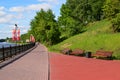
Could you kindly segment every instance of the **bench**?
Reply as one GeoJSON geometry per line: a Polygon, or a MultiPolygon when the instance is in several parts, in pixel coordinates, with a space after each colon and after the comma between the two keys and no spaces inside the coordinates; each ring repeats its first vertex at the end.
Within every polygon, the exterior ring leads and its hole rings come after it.
{"type": "Polygon", "coordinates": [[[98,50],[97,50],[95,54],[91,55],[94,57],[99,58],[104,58],[104,59],[106,58],[109,59],[107,58],[111,59],[112,57],[113,52],[111,51],[98,50]]]}
{"type": "Polygon", "coordinates": [[[79,56],[84,56],[84,54],[85,50],[80,49],[76,49],[74,50],[69,54],[74,55],[79,55],[77,56],[81,55],[79,56]]]}
{"type": "Polygon", "coordinates": [[[66,48],[60,51],[64,54],[67,54],[68,55],[72,53],[72,50],[68,48],[66,48]]]}

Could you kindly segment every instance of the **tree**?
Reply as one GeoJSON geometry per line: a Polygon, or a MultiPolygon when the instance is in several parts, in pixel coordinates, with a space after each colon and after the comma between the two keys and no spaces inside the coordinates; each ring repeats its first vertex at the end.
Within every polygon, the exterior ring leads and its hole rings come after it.
{"type": "Polygon", "coordinates": [[[114,32],[120,32],[120,13],[118,13],[114,19],[112,21],[112,27],[114,32]]]}
{"type": "Polygon", "coordinates": [[[5,39],[0,39],[0,42],[5,42],[5,39]]]}
{"type": "Polygon", "coordinates": [[[30,35],[29,32],[21,35],[21,40],[24,42],[26,42],[27,39],[30,39],[30,35]]]}
{"type": "Polygon", "coordinates": [[[65,4],[63,4],[60,10],[60,12],[61,16],[58,19],[59,25],[61,28],[62,36],[66,37],[67,38],[76,34],[83,32],[84,26],[88,23],[92,21],[99,20],[101,19],[102,13],[102,8],[104,0],[67,0],[65,4]]]}
{"type": "Polygon", "coordinates": [[[39,41],[43,43],[45,43],[51,45],[57,43],[59,40],[60,32],[59,31],[59,27],[57,25],[57,20],[56,22],[55,17],[52,11],[53,10],[48,9],[50,10],[44,11],[42,8],[40,11],[36,13],[36,15],[33,20],[32,19],[30,26],[31,24],[31,28],[30,33],[34,35],[37,41],[39,41]]]}
{"type": "Polygon", "coordinates": [[[59,25],[61,28],[62,37],[66,37],[67,38],[76,34],[80,33],[82,31],[81,27],[82,28],[80,24],[81,24],[81,20],[78,18],[75,17],[77,16],[73,16],[77,14],[75,14],[73,15],[73,12],[76,7],[77,1],[80,1],[78,0],[67,0],[66,4],[63,4],[60,10],[61,12],[60,13],[61,15],[58,19],[59,25]]]}
{"type": "Polygon", "coordinates": [[[103,7],[103,13],[105,18],[110,18],[108,19],[115,17],[116,14],[120,12],[120,1],[118,0],[106,0],[103,7]]]}
{"type": "Polygon", "coordinates": [[[102,6],[103,8],[104,0],[88,0],[89,5],[90,4],[92,11],[90,15],[91,15],[91,21],[101,20],[103,15],[102,6]]]}

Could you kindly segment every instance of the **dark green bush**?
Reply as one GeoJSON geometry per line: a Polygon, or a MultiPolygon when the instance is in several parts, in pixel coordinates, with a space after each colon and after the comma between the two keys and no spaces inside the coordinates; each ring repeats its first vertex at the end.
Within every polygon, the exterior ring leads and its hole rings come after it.
{"type": "Polygon", "coordinates": [[[118,13],[114,19],[112,21],[112,28],[114,32],[120,32],[120,13],[118,13]]]}

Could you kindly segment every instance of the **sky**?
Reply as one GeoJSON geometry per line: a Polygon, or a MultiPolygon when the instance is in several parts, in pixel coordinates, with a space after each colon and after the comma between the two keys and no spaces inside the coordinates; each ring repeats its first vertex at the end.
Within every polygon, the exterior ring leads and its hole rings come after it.
{"type": "Polygon", "coordinates": [[[52,9],[52,10],[55,15],[57,20],[58,15],[59,17],[60,15],[60,9],[62,4],[66,2],[66,0],[0,0],[0,39],[4,39],[8,37],[10,37],[8,38],[12,37],[12,30],[13,30],[15,26],[13,25],[17,24],[17,25],[20,29],[21,30],[21,34],[23,34],[27,32],[30,28],[30,23],[32,19],[33,19],[36,14],[36,12],[40,11],[41,8],[45,10],[52,9]]]}

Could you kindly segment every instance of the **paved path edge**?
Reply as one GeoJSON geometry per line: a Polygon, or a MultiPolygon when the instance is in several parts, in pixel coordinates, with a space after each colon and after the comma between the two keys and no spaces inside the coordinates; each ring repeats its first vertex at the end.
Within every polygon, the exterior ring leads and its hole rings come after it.
{"type": "Polygon", "coordinates": [[[17,55],[12,58],[9,59],[5,61],[0,63],[0,69],[2,69],[4,67],[17,60],[25,55],[30,52],[38,46],[38,45],[37,43],[34,47],[28,50],[17,55]]]}
{"type": "MultiPolygon", "coordinates": [[[[49,53],[51,52],[49,52],[47,47],[43,45],[47,52],[48,56],[48,80],[50,80],[50,54],[49,53]]],[[[41,43],[41,45],[42,45],[42,44],[41,43]]]]}

